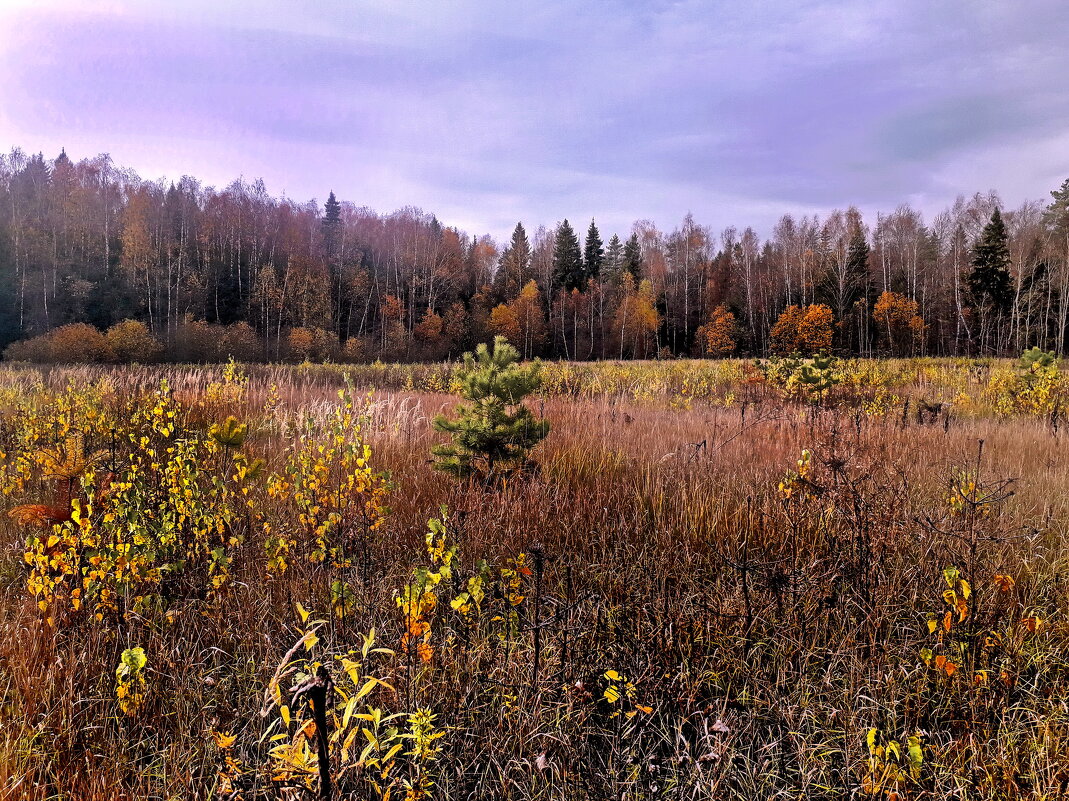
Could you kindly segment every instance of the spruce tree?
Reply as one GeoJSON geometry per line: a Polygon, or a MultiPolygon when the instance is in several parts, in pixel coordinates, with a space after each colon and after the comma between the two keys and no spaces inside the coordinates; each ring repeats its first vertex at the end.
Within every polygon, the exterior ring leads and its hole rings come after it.
{"type": "Polygon", "coordinates": [[[584,265],[587,279],[597,279],[600,275],[605,255],[602,241],[594,220],[592,218],[586,237],[584,252],[584,265]]]}
{"type": "Polygon", "coordinates": [[[613,282],[618,282],[622,270],[623,262],[623,244],[617,235],[613,234],[607,246],[602,271],[606,280],[613,282]]]}
{"type": "Polygon", "coordinates": [[[863,230],[858,228],[851,239],[847,255],[847,273],[849,277],[849,282],[856,295],[854,299],[859,299],[865,295],[869,280],[868,263],[870,249],[863,230]]]}
{"type": "Polygon", "coordinates": [[[995,208],[990,221],[984,228],[974,248],[971,270],[966,280],[969,291],[975,305],[979,307],[989,307],[997,312],[1004,312],[1008,310],[1013,298],[1012,278],[1009,271],[1010,257],[1007,232],[999,210],[995,208]]]}
{"type": "Polygon", "coordinates": [[[568,291],[582,288],[583,280],[583,268],[582,253],[578,238],[566,218],[558,228],[556,233],[553,264],[553,280],[555,288],[563,288],[568,291]]]}
{"type": "Polygon", "coordinates": [[[324,212],[323,225],[328,227],[333,226],[337,226],[340,222],[341,206],[332,190],[330,192],[324,206],[324,212]]]}
{"type": "Polygon", "coordinates": [[[338,232],[341,225],[341,206],[334,194],[331,190],[324,206],[324,216],[321,222],[323,231],[325,250],[329,260],[333,260],[337,249],[338,232]]]}
{"type": "Polygon", "coordinates": [[[518,364],[519,352],[503,337],[497,336],[492,351],[484,344],[480,344],[475,353],[465,353],[463,366],[458,373],[461,384],[461,396],[470,403],[457,405],[454,420],[440,414],[433,422],[434,430],[451,435],[452,444],[433,446],[434,468],[460,477],[475,477],[488,480],[526,464],[528,453],[549,433],[549,422],[535,418],[523,402],[524,398],[541,386],[540,363],[535,362],[525,367],[518,364]]]}
{"type": "Polygon", "coordinates": [[[641,280],[643,273],[643,260],[637,234],[632,234],[625,244],[623,254],[623,271],[630,273],[633,279],[637,282],[641,280]]]}
{"type": "Polygon", "coordinates": [[[531,249],[528,238],[522,223],[517,223],[508,246],[502,254],[494,280],[494,288],[499,302],[507,302],[515,298],[530,278],[531,249]]]}
{"type": "Polygon", "coordinates": [[[1044,217],[1045,221],[1064,244],[1067,256],[1069,253],[1069,179],[1066,179],[1058,190],[1051,191],[1052,203],[1047,207],[1044,217]]]}

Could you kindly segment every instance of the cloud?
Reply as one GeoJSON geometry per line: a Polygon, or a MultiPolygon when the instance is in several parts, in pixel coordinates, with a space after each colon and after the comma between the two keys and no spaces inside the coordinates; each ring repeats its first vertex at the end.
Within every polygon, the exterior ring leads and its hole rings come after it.
{"type": "Polygon", "coordinates": [[[689,211],[714,226],[754,224],[766,231],[782,212],[806,213],[850,204],[886,208],[920,198],[929,214],[958,193],[986,189],[1000,176],[1008,202],[1046,195],[1052,176],[1069,174],[1069,152],[1055,146],[1069,126],[1069,98],[1063,84],[1069,69],[1069,7],[1059,0],[1026,0],[1013,4],[903,0],[776,2],[629,2],[509,4],[470,0],[447,4],[350,2],[254,4],[195,1],[184,5],[142,2],[9,4],[0,13],[0,25],[15,33],[0,45],[0,138],[29,149],[89,155],[103,150],[145,175],[193,173],[214,184],[262,174],[271,189],[299,198],[322,197],[332,188],[347,199],[384,210],[411,203],[432,210],[445,220],[504,237],[518,218],[532,227],[560,219],[596,217],[623,233],[635,218],[652,218],[669,227],[689,211]],[[1022,171],[991,164],[996,157],[1028,165],[1022,171]]]}

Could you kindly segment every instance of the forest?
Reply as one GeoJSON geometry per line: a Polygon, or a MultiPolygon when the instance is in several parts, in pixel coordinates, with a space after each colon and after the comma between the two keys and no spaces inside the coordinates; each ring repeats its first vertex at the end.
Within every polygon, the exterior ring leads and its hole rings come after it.
{"type": "Polygon", "coordinates": [[[271,196],[263,182],[238,180],[221,190],[188,178],[147,181],[103,155],[75,162],[63,152],[51,160],[15,149],[0,158],[0,343],[7,358],[46,362],[257,361],[431,361],[454,357],[497,334],[507,337],[524,355],[579,360],[834,351],[842,355],[1016,355],[1031,345],[1061,353],[1069,335],[1069,179],[1049,199],[1005,210],[996,191],[961,197],[929,221],[907,204],[866,221],[854,206],[818,216],[782,216],[764,239],[752,227],[712,229],[688,215],[670,232],[638,219],[627,232],[602,233],[596,223],[561,222],[528,230],[520,221],[506,243],[455,229],[416,207],[383,214],[329,194],[324,204],[271,196]]]}

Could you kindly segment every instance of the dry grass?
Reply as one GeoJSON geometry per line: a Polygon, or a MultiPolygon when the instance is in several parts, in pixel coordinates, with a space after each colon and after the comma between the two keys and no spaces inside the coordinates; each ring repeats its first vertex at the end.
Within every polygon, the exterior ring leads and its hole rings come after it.
{"type": "MultiPolygon", "coordinates": [[[[324,654],[360,647],[361,633],[376,627],[380,643],[398,650],[403,625],[393,597],[421,563],[426,522],[446,503],[460,552],[456,586],[485,558],[496,569],[521,552],[545,551],[545,573],[536,609],[535,577],[526,577],[518,634],[505,636],[488,620],[473,629],[446,611],[434,621],[435,657],[416,671],[400,657],[388,677],[398,692],[375,697],[391,713],[430,707],[443,731],[431,797],[444,799],[873,798],[1051,799],[1063,797],[1069,780],[1066,609],[1069,454],[1046,418],[969,415],[926,426],[897,407],[873,417],[852,406],[820,408],[785,401],[774,391],[739,380],[681,405],[669,394],[584,390],[534,401],[554,429],[537,453],[538,471],[491,492],[458,483],[430,468],[431,418],[454,403],[449,394],[394,388],[375,392],[369,410],[374,465],[392,476],[391,513],[365,564],[352,572],[356,615],[329,621],[320,632],[324,654]],[[980,485],[1013,477],[1013,496],[974,513],[952,514],[946,500],[954,469],[975,469],[981,440],[980,485]],[[972,585],[971,612],[940,645],[926,620],[945,611],[943,570],[956,565],[972,585]],[[873,728],[879,743],[920,738],[922,765],[870,752],[866,737],[873,728]],[[813,451],[812,469],[788,500],[777,487],[805,449],[813,451]],[[922,647],[948,654],[958,641],[969,643],[952,676],[921,659],[922,647]],[[613,704],[605,699],[609,670],[633,684],[633,695],[613,704]],[[996,573],[1016,580],[1008,593],[995,586],[996,573]],[[983,646],[991,630],[1001,637],[998,647],[983,646]]],[[[260,708],[265,687],[297,636],[295,602],[327,614],[329,570],[296,562],[282,578],[269,578],[255,557],[235,566],[233,589],[213,603],[190,598],[174,605],[169,619],[47,629],[26,593],[21,529],[2,523],[0,666],[0,784],[12,799],[209,798],[221,758],[207,731],[235,732],[234,752],[249,770],[268,763],[260,708]],[[112,687],[118,655],[136,643],[151,657],[147,705],[135,720],[117,713],[112,687]]],[[[276,467],[288,424],[299,413],[324,416],[337,401],[338,373],[330,369],[255,370],[243,397],[200,410],[207,419],[232,414],[253,424],[248,448],[276,467]],[[269,416],[260,411],[274,383],[282,404],[269,416]]],[[[7,375],[6,384],[29,394],[38,375],[51,388],[108,375],[127,395],[152,390],[164,373],[180,397],[201,398],[218,370],[79,368],[7,375]]],[[[919,367],[911,378],[914,398],[940,391],[919,367]]],[[[285,792],[262,783],[235,797],[276,797],[285,792]]],[[[370,797],[357,780],[338,789],[346,799],[370,797]]]]}

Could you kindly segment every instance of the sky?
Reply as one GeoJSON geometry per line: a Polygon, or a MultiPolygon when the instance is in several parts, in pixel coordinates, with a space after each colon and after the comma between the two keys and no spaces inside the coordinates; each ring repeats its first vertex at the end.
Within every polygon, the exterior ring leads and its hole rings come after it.
{"type": "Polygon", "coordinates": [[[996,188],[1008,206],[1043,198],[1069,176],[1069,8],[1067,0],[731,0],[703,2],[648,0],[461,0],[366,2],[355,0],[167,0],[0,0],[0,147],[82,158],[105,152],[146,179],[190,175],[221,188],[237,177],[264,179],[271,194],[321,202],[332,189],[342,199],[384,212],[415,205],[464,230],[504,239],[518,220],[530,229],[568,217],[581,230],[593,216],[603,232],[626,233],[637,218],[671,229],[688,213],[714,229],[751,225],[765,234],[783,213],[812,214],[856,204],[869,219],[907,201],[930,216],[962,195],[996,188]]]}

